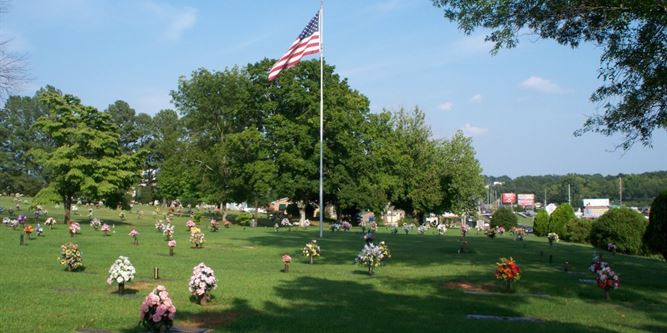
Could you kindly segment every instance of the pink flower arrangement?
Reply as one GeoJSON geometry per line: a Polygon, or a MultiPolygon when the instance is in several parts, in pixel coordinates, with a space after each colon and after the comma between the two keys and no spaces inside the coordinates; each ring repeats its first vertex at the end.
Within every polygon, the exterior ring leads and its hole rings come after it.
{"type": "Polygon", "coordinates": [[[168,242],[168,247],[173,248],[176,246],[176,242],[175,240],[171,240],[169,241],[168,242]]]}
{"type": "Polygon", "coordinates": [[[190,229],[196,226],[196,225],[193,220],[188,220],[186,223],[186,227],[189,232],[190,230],[190,229]]]}
{"type": "Polygon", "coordinates": [[[69,229],[70,233],[72,236],[80,232],[80,227],[79,223],[73,222],[71,224],[70,222],[69,229]]]}
{"type": "Polygon", "coordinates": [[[290,256],[286,254],[282,256],[282,259],[283,263],[288,264],[292,262],[292,260],[291,256],[290,256]]]}
{"type": "Polygon", "coordinates": [[[136,237],[140,234],[139,233],[136,229],[132,229],[128,235],[132,237],[134,245],[139,245],[138,238],[136,237]]]}
{"type": "Polygon", "coordinates": [[[48,217],[44,223],[47,227],[48,225],[51,230],[56,223],[56,221],[53,217],[48,217]]]}
{"type": "Polygon", "coordinates": [[[145,329],[156,332],[167,332],[173,325],[173,320],[176,312],[176,308],[173,304],[165,287],[159,284],[152,292],[147,295],[140,308],[140,320],[145,329]]]}
{"type": "Polygon", "coordinates": [[[617,249],[617,245],[612,242],[609,242],[608,245],[608,251],[614,253],[614,255],[617,249]]]}
{"type": "Polygon", "coordinates": [[[109,236],[111,234],[109,234],[111,230],[110,226],[107,224],[103,224],[100,228],[101,231],[104,232],[105,236],[109,236]]]}
{"type": "Polygon", "coordinates": [[[216,219],[211,219],[210,222],[210,230],[213,232],[218,231],[220,227],[220,223],[215,220],[216,219]]]}
{"type": "Polygon", "coordinates": [[[193,268],[193,272],[190,280],[188,286],[189,290],[191,294],[198,298],[200,304],[205,304],[209,301],[211,297],[210,292],[217,287],[217,280],[213,270],[202,262],[193,268]]]}

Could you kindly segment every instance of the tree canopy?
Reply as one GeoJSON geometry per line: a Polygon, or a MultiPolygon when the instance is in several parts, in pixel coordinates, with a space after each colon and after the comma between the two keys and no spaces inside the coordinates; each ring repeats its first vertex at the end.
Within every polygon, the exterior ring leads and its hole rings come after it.
{"type": "Polygon", "coordinates": [[[667,0],[641,1],[632,0],[596,1],[582,0],[560,1],[535,0],[531,1],[517,0],[488,1],[484,0],[433,0],[434,6],[444,9],[444,16],[451,21],[456,21],[463,32],[470,35],[477,27],[491,30],[485,39],[494,43],[493,54],[502,48],[512,48],[518,44],[520,35],[527,30],[545,39],[551,39],[561,44],[576,47],[583,42],[592,42],[601,46],[603,50],[600,61],[599,76],[605,83],[591,95],[591,101],[600,104],[605,113],[590,117],[576,135],[591,131],[609,135],[621,133],[626,137],[620,146],[628,150],[636,141],[650,146],[653,131],[667,128],[667,0]]]}

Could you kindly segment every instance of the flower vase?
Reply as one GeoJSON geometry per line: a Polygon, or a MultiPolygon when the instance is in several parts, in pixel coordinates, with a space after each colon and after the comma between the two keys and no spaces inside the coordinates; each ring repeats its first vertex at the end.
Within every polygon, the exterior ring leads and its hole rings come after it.
{"type": "Polygon", "coordinates": [[[282,271],[286,273],[289,272],[289,265],[290,264],[286,263],[284,265],[284,270],[282,271]]]}
{"type": "Polygon", "coordinates": [[[511,280],[506,280],[506,291],[508,291],[508,293],[511,289],[511,280]]]}
{"type": "Polygon", "coordinates": [[[549,239],[549,244],[551,248],[553,245],[553,240],[549,239]]]}
{"type": "Polygon", "coordinates": [[[208,302],[209,298],[207,294],[205,293],[206,294],[199,295],[199,304],[202,305],[206,305],[208,302]]]}
{"type": "Polygon", "coordinates": [[[605,299],[608,300],[610,299],[610,289],[612,288],[607,287],[602,289],[604,290],[604,293],[605,299]]]}
{"type": "Polygon", "coordinates": [[[118,294],[123,294],[125,289],[125,284],[123,283],[119,283],[118,286],[118,294]]]}
{"type": "Polygon", "coordinates": [[[310,263],[312,266],[313,262],[314,259],[312,255],[308,258],[310,258],[310,263]]]}
{"type": "Polygon", "coordinates": [[[171,247],[169,249],[169,256],[174,256],[174,249],[175,248],[171,247]]]}
{"type": "Polygon", "coordinates": [[[139,245],[139,242],[137,237],[133,237],[133,243],[135,246],[139,245]]]}
{"type": "Polygon", "coordinates": [[[368,270],[368,274],[372,276],[374,274],[373,267],[369,265],[368,270]]]}

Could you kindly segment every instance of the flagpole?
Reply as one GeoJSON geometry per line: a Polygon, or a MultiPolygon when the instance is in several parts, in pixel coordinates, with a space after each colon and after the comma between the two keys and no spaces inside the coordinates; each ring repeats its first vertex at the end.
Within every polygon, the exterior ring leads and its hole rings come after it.
{"type": "Polygon", "coordinates": [[[324,87],[323,82],[323,0],[320,0],[320,4],[319,21],[318,25],[320,34],[320,101],[320,148],[319,171],[319,218],[320,238],[323,238],[323,215],[324,211],[323,200],[323,91],[324,87]]]}

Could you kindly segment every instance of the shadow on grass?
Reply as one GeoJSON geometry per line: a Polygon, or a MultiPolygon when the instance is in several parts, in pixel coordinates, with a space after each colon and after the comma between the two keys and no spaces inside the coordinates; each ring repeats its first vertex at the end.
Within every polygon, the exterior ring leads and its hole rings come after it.
{"type": "MultiPolygon", "coordinates": [[[[541,323],[467,320],[466,314],[477,314],[516,317],[525,316],[515,309],[527,302],[527,298],[513,295],[488,297],[465,295],[459,290],[446,289],[439,287],[443,281],[431,278],[411,282],[439,286],[433,293],[423,296],[397,294],[391,285],[386,291],[365,283],[331,280],[309,277],[301,277],[291,281],[285,281],[275,287],[276,300],[264,303],[261,310],[251,307],[245,299],[232,299],[224,309],[206,309],[196,312],[181,311],[177,313],[176,326],[209,328],[227,332],[441,332],[480,332],[489,331],[508,332],[577,332],[610,333],[614,331],[603,328],[547,320],[541,323]]],[[[395,283],[405,288],[410,285],[404,279],[395,283]]],[[[129,329],[122,332],[140,332],[142,329],[129,329]]],[[[469,279],[460,275],[457,279],[469,279]]]]}

